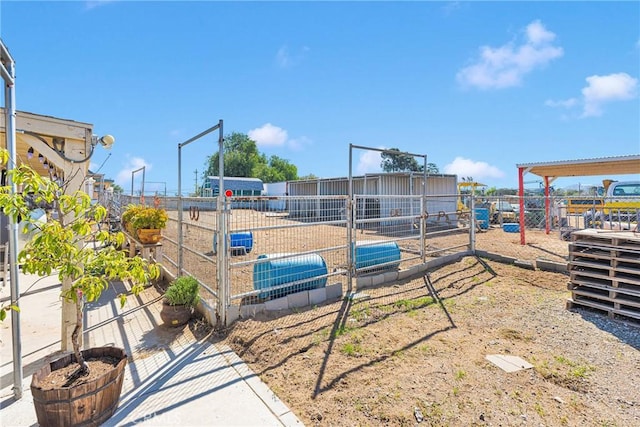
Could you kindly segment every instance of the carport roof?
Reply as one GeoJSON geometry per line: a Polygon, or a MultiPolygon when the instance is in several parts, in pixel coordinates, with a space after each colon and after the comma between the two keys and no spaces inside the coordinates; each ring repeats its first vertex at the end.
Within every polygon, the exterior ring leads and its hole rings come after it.
{"type": "Polygon", "coordinates": [[[640,154],[614,157],[606,157],[590,159],[585,159],[532,163],[518,164],[517,167],[525,172],[531,173],[543,177],[593,176],[596,175],[608,175],[633,174],[640,173],[640,154]]]}

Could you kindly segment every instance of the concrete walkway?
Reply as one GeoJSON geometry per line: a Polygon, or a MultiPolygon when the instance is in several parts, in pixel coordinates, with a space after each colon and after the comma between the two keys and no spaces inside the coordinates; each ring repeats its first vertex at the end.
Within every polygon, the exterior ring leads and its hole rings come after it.
{"type": "MultiPolygon", "coordinates": [[[[138,296],[129,297],[125,307],[121,309],[115,295],[124,289],[122,284],[116,283],[113,288],[105,291],[99,301],[86,308],[85,348],[111,345],[124,348],[129,356],[120,403],[116,413],[103,425],[108,426],[157,425],[269,426],[298,426],[303,424],[229,347],[213,343],[208,337],[198,339],[200,332],[191,328],[166,328],[160,318],[161,296],[152,286],[138,296]]],[[[38,426],[29,386],[32,374],[52,359],[60,356],[60,284],[55,276],[42,279],[27,275],[20,275],[20,286],[22,294],[20,319],[23,375],[23,397],[16,401],[13,396],[13,358],[11,321],[10,316],[1,324],[0,347],[0,426],[38,426]]],[[[9,298],[9,284],[0,283],[0,298],[9,298]]]]}

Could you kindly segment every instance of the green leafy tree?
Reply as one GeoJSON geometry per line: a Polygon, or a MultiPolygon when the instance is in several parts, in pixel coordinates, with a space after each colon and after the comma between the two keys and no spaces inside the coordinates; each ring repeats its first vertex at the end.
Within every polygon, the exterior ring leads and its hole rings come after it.
{"type": "Polygon", "coordinates": [[[440,172],[438,166],[434,163],[427,163],[427,173],[430,174],[439,174],[440,172]]]}
{"type": "MultiPolygon", "coordinates": [[[[380,165],[384,172],[421,172],[425,169],[423,165],[419,165],[415,157],[407,154],[401,153],[398,148],[393,148],[381,153],[382,160],[380,165]]],[[[427,163],[427,173],[434,174],[439,173],[438,166],[432,163],[427,163]]]]}
{"type": "Polygon", "coordinates": [[[302,180],[315,180],[319,177],[313,174],[309,174],[307,175],[301,176],[297,179],[302,180]]]}
{"type": "MultiPolygon", "coordinates": [[[[160,272],[159,266],[139,257],[129,257],[124,251],[117,249],[123,245],[125,237],[122,233],[112,233],[96,226],[107,217],[107,211],[103,206],[91,203],[91,197],[82,191],[67,194],[55,181],[39,176],[29,165],[23,164],[9,171],[12,182],[23,188],[21,193],[12,192],[9,186],[0,187],[0,209],[15,222],[20,218],[25,222],[25,229],[33,230],[33,237],[16,256],[24,273],[46,276],[56,273],[63,284],[62,297],[65,303],[74,303],[76,310],[76,324],[71,337],[74,352],[79,365],[76,375],[87,374],[89,369],[80,350],[80,340],[82,332],[84,303],[97,300],[112,280],[127,280],[132,284],[131,291],[136,295],[144,289],[144,284],[158,277],[160,272]],[[43,224],[30,217],[30,212],[34,203],[54,206],[58,212],[57,219],[49,219],[43,224]],[[88,245],[92,240],[97,245],[88,245]]],[[[0,150],[0,164],[5,165],[9,162],[8,150],[0,150]]],[[[17,301],[13,301],[8,305],[2,307],[3,319],[8,309],[15,308],[17,301]]],[[[119,296],[122,307],[126,301],[126,295],[119,296]]]]}
{"type": "MultiPolygon", "coordinates": [[[[251,177],[258,178],[267,183],[272,182],[288,181],[297,179],[297,167],[287,160],[274,155],[268,158],[257,150],[257,144],[246,135],[241,133],[233,133],[225,138],[224,145],[224,175],[230,177],[251,177]]],[[[219,176],[219,151],[208,157],[207,163],[205,166],[207,176],[219,176]]]]}
{"type": "Polygon", "coordinates": [[[124,189],[119,185],[114,183],[114,184],[111,185],[111,188],[113,188],[113,192],[115,193],[122,194],[124,193],[124,189]]]}
{"type": "MultiPolygon", "coordinates": [[[[264,163],[267,161],[259,154],[255,141],[251,140],[247,135],[235,132],[225,137],[223,145],[224,151],[224,175],[231,177],[253,177],[253,169],[260,163],[264,163]]],[[[217,152],[208,157],[208,161],[205,167],[205,176],[219,176],[219,152],[217,152]]]]}

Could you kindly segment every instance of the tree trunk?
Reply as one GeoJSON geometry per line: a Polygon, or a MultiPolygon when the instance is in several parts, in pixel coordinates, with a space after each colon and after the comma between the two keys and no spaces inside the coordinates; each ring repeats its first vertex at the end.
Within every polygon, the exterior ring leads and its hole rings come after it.
{"type": "Polygon", "coordinates": [[[80,345],[79,336],[82,332],[83,326],[83,298],[82,293],[78,292],[75,303],[76,307],[76,324],[74,330],[72,334],[72,341],[73,349],[76,359],[79,364],[79,368],[77,372],[78,375],[85,375],[89,373],[89,368],[85,361],[81,351],[80,350],[80,345]]]}

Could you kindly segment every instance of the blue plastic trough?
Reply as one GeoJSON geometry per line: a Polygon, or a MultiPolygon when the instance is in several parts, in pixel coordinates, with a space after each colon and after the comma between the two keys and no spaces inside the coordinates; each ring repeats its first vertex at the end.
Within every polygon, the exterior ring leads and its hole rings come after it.
{"type": "Polygon", "coordinates": [[[386,268],[398,268],[401,257],[399,245],[395,242],[387,241],[362,241],[356,243],[354,254],[356,269],[360,269],[369,267],[373,267],[382,264],[388,264],[383,267],[386,268]]]}
{"type": "MultiPolygon", "coordinates": [[[[232,254],[243,254],[250,253],[253,247],[253,236],[251,231],[246,232],[230,233],[230,245],[232,254]]],[[[214,234],[213,245],[213,250],[215,254],[217,251],[217,234],[214,234]]]]}
{"type": "Polygon", "coordinates": [[[259,255],[258,260],[268,260],[254,264],[253,273],[253,284],[255,290],[264,289],[291,283],[291,286],[285,286],[281,288],[260,293],[259,298],[277,298],[291,293],[318,288],[326,286],[328,270],[325,261],[319,254],[306,254],[302,255],[281,253],[259,255]]]}
{"type": "Polygon", "coordinates": [[[519,223],[504,223],[502,226],[504,232],[514,233],[518,233],[520,232],[520,228],[519,223]]]}

